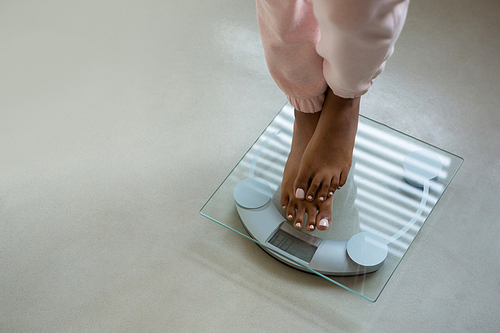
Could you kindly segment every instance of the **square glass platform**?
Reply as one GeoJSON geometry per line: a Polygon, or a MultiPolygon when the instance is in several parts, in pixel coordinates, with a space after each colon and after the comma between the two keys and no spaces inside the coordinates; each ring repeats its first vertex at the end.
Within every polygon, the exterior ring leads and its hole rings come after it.
{"type": "Polygon", "coordinates": [[[346,184],[333,195],[333,219],[329,230],[310,232],[293,228],[291,222],[285,219],[285,213],[280,206],[280,186],[283,170],[291,145],[294,117],[292,105],[286,104],[201,209],[201,215],[255,242],[270,254],[291,266],[317,275],[370,301],[375,302],[423,225],[463,162],[462,158],[402,133],[365,117],[360,115],[353,157],[353,164],[346,184]],[[257,226],[250,223],[248,219],[256,219],[257,226]]]}

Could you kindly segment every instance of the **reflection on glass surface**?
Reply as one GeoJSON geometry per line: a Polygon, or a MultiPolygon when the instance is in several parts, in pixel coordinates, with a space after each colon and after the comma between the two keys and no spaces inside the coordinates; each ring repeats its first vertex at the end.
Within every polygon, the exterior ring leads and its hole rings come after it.
{"type": "MultiPolygon", "coordinates": [[[[327,276],[313,270],[312,272],[371,301],[377,299],[432,210],[462,164],[463,160],[457,156],[432,146],[364,117],[360,116],[358,129],[353,156],[353,164],[346,185],[334,194],[333,207],[333,223],[327,231],[300,232],[325,240],[345,241],[362,232],[373,236],[381,246],[387,247],[387,256],[382,266],[373,273],[359,275],[351,277],[327,276]]],[[[246,237],[251,239],[238,214],[233,196],[233,190],[240,181],[247,178],[263,179],[274,193],[271,204],[284,216],[279,203],[280,186],[284,167],[291,145],[293,125],[293,108],[287,103],[203,207],[200,214],[246,237]]],[[[286,257],[284,261],[291,262],[301,269],[311,271],[303,259],[311,260],[308,245],[300,244],[301,248],[293,248],[289,251],[305,251],[308,255],[303,258],[286,257]]],[[[285,245],[280,243],[284,235],[276,232],[276,237],[269,242],[262,241],[258,244],[276,257],[282,258],[283,253],[271,248],[273,244],[285,245]]]]}

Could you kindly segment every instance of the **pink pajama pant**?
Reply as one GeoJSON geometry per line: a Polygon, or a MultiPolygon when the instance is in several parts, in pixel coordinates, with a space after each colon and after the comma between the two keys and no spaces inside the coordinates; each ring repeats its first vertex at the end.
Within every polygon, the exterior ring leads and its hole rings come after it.
{"type": "Polygon", "coordinates": [[[387,60],[393,52],[394,45],[403,27],[406,16],[409,0],[256,0],[258,21],[268,67],[272,76],[291,104],[298,110],[304,112],[316,112],[321,110],[325,97],[325,92],[329,86],[336,95],[345,98],[355,98],[367,92],[373,81],[383,70],[387,60]]]}

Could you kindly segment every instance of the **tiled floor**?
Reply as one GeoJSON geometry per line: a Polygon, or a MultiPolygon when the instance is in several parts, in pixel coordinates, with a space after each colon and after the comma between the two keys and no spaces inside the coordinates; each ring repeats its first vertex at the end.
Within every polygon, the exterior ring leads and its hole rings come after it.
{"type": "Polygon", "coordinates": [[[198,215],[199,209],[286,101],[266,71],[252,0],[118,1],[1,1],[0,3],[0,332],[322,332],[448,332],[452,331],[495,332],[500,324],[497,313],[500,306],[500,130],[500,2],[493,0],[413,1],[406,25],[386,70],[362,101],[362,114],[464,157],[465,162],[376,304],[372,304],[329,283],[278,264],[251,243],[198,215]]]}

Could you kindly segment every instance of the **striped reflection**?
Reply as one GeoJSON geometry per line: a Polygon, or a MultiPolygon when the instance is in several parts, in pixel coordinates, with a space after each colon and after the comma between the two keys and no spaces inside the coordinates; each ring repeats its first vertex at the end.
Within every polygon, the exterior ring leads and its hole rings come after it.
{"type": "Polygon", "coordinates": [[[285,107],[260,137],[240,163],[240,166],[249,171],[247,177],[256,177],[265,179],[269,182],[271,187],[276,191],[279,187],[281,183],[285,164],[291,147],[293,124],[294,121],[293,108],[287,108],[285,107]]]}

